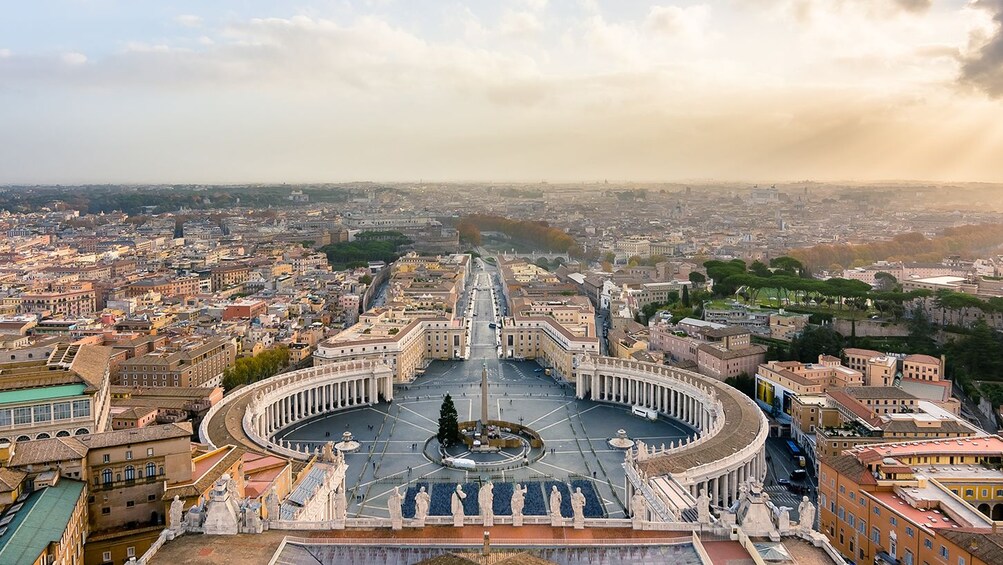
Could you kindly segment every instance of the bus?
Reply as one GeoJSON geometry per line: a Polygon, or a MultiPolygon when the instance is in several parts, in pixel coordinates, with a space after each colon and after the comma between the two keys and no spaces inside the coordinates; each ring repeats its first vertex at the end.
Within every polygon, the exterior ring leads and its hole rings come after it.
{"type": "Polygon", "coordinates": [[[801,456],[801,452],[796,443],[792,440],[787,440],[787,445],[791,453],[792,457],[796,459],[797,457],[801,456]]]}

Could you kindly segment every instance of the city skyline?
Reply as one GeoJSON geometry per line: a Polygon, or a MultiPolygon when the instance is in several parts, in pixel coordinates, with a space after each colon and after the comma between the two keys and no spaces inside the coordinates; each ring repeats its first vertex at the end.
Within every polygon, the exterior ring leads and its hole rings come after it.
{"type": "Polygon", "coordinates": [[[672,181],[909,180],[1002,182],[996,159],[1003,151],[1003,119],[1002,2],[897,0],[830,2],[801,1],[673,3],[551,2],[536,0],[503,4],[368,2],[274,4],[261,2],[136,6],[118,2],[36,3],[8,7],[0,25],[0,139],[0,183],[198,182],[203,183],[357,181],[672,181]]]}

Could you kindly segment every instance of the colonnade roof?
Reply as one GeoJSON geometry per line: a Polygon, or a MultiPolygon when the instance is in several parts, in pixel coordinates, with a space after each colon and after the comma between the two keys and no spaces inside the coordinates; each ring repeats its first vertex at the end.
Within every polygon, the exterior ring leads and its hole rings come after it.
{"type": "Polygon", "coordinates": [[[723,459],[754,443],[763,423],[763,417],[759,408],[753,401],[734,388],[721,382],[696,374],[705,384],[713,388],[723,407],[725,422],[714,436],[692,448],[679,450],[657,455],[644,461],[638,462],[638,467],[648,476],[654,476],[678,473],[723,459]]]}

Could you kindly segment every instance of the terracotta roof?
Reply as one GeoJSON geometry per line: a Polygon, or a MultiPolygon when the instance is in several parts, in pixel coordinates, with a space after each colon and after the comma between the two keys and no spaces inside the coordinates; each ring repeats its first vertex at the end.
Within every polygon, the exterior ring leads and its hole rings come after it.
{"type": "Polygon", "coordinates": [[[93,389],[100,389],[104,383],[113,351],[111,347],[91,345],[82,345],[78,350],[71,364],[70,368],[89,384],[93,389]]]}
{"type": "Polygon", "coordinates": [[[921,354],[909,354],[904,359],[905,362],[914,362],[921,363],[934,364],[939,365],[941,361],[940,359],[932,356],[921,354]]]}
{"type": "Polygon", "coordinates": [[[7,492],[15,490],[21,483],[28,474],[21,471],[4,467],[0,467],[0,492],[7,492]]]}
{"type": "Polygon", "coordinates": [[[851,455],[839,455],[823,458],[822,463],[835,470],[839,474],[859,484],[864,484],[875,485],[877,482],[864,465],[855,457],[851,455]]]}
{"type": "Polygon", "coordinates": [[[938,531],[938,534],[943,536],[962,549],[970,553],[986,563],[1003,563],[1003,534],[982,531],[974,532],[953,529],[938,531]]]}
{"type": "Polygon", "coordinates": [[[172,500],[175,494],[183,499],[190,498],[197,498],[210,489],[230,467],[241,460],[246,451],[245,449],[237,446],[227,446],[223,449],[229,449],[229,452],[219,459],[192,483],[169,485],[165,490],[162,500],[172,500]]]}
{"type": "Polygon", "coordinates": [[[83,459],[87,453],[87,447],[83,445],[79,438],[84,436],[76,436],[72,437],[62,437],[15,443],[9,466],[18,467],[29,465],[83,459]]]}
{"type": "Polygon", "coordinates": [[[190,422],[183,422],[160,425],[148,426],[141,428],[112,431],[74,437],[90,449],[101,448],[129,444],[135,444],[166,439],[189,437],[192,435],[192,426],[190,422]]]}
{"type": "Polygon", "coordinates": [[[865,386],[861,387],[846,387],[841,389],[851,396],[858,399],[911,399],[916,400],[915,396],[898,387],[888,386],[865,386]]]}

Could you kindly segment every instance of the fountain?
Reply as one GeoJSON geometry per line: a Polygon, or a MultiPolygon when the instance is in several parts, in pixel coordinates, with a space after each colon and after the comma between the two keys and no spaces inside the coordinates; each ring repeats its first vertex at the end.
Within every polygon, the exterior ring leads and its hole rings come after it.
{"type": "Polygon", "coordinates": [[[617,437],[609,439],[608,444],[612,447],[618,449],[626,450],[635,446],[635,442],[627,437],[627,432],[623,429],[619,429],[617,432],[617,437]]]}
{"type": "Polygon", "coordinates": [[[352,433],[349,431],[345,431],[342,435],[342,440],[334,445],[335,449],[342,453],[352,453],[360,449],[361,445],[358,441],[354,440],[352,433]]]}

